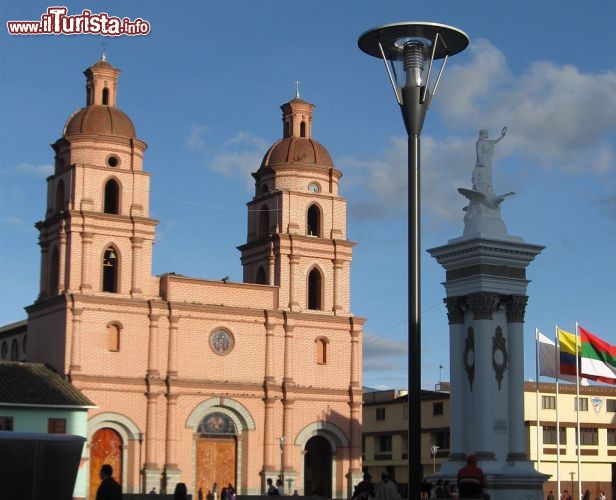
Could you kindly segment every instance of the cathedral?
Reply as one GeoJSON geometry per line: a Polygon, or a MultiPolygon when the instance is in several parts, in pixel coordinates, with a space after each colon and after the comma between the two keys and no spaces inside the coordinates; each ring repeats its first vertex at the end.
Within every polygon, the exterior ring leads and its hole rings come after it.
{"type": "Polygon", "coordinates": [[[48,179],[45,219],[37,223],[41,253],[40,295],[28,308],[28,361],[46,363],[62,374],[98,407],[89,410],[86,446],[80,472],[88,497],[93,499],[100,480],[97,473],[103,463],[111,464],[124,492],[173,491],[176,483],[184,482],[195,499],[232,483],[239,494],[258,495],[264,492],[267,479],[283,479],[286,492],[337,498],[348,497],[361,475],[362,319],[350,312],[350,268],[354,244],[346,236],[346,200],[338,194],[342,174],[335,166],[326,148],[312,138],[314,106],[297,96],[282,106],[282,137],[271,146],[254,172],[255,192],[248,204],[247,239],[240,247],[243,283],[194,278],[172,273],[152,275],[152,261],[157,221],[149,217],[150,174],[145,169],[146,143],[139,139],[133,121],[115,105],[120,71],[103,58],[86,70],[86,106],[69,116],[61,137],[52,146],[55,153],[54,173],[48,179]]]}

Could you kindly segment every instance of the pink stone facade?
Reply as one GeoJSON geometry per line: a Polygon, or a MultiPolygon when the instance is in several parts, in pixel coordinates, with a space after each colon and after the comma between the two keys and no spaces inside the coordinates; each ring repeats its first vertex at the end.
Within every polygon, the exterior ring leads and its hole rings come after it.
{"type": "Polygon", "coordinates": [[[335,169],[326,149],[311,138],[313,106],[297,97],[283,106],[283,139],[272,146],[260,168],[255,164],[255,196],[248,204],[248,241],[240,247],[244,284],[168,275],[152,276],[152,250],[157,221],[149,218],[149,175],[142,169],[146,144],[136,138],[131,120],[115,107],[119,71],[102,60],[86,70],[88,106],[68,120],[63,136],[54,144],[55,172],[48,180],[47,212],[39,224],[41,253],[41,283],[39,299],[28,308],[29,361],[44,361],[63,374],[99,407],[89,411],[89,437],[102,428],[112,429],[122,437],[122,480],[124,492],[150,491],[152,487],[170,492],[180,480],[196,495],[198,440],[214,437],[200,433],[199,426],[212,412],[226,416],[234,425],[236,490],[243,494],[262,494],[266,480],[284,473],[286,488],[302,494],[311,470],[306,469],[309,441],[318,435],[327,440],[331,457],[328,497],[348,497],[361,472],[361,338],[363,321],[350,312],[350,267],[354,243],[346,240],[346,200],[338,194],[341,172],[335,169]],[[225,332],[232,342],[217,353],[209,340],[214,332],[225,332]],[[110,350],[110,325],[119,328],[119,350],[110,350]],[[326,361],[317,363],[317,339],[326,339],[326,361]],[[108,190],[112,179],[119,189],[114,194],[108,190]]]}

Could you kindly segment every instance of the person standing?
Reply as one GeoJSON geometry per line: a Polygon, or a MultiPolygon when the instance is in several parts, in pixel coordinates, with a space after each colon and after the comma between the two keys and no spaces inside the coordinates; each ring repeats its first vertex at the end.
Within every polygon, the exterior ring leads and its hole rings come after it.
{"type": "Polygon", "coordinates": [[[550,490],[546,498],[546,500],[555,500],[555,498],[552,491],[550,490]]]}
{"type": "Polygon", "coordinates": [[[352,498],[353,499],[367,500],[373,498],[375,495],[375,485],[371,481],[371,475],[366,472],[363,476],[363,480],[355,486],[354,492],[352,498]]]}
{"type": "Polygon", "coordinates": [[[185,483],[179,482],[181,483],[177,483],[174,492],[173,500],[188,500],[187,491],[187,487],[185,483]]]}
{"type": "Polygon", "coordinates": [[[599,500],[606,500],[606,495],[605,497],[604,491],[601,491],[599,496],[598,499],[599,500]]]}
{"type": "Polygon", "coordinates": [[[279,496],[279,492],[277,488],[273,485],[273,482],[271,478],[268,478],[267,481],[268,488],[267,489],[267,496],[279,496]]]}
{"type": "Polygon", "coordinates": [[[112,478],[113,470],[110,464],[104,464],[101,468],[99,474],[102,481],[98,488],[96,495],[96,500],[123,500],[122,490],[120,485],[112,478]]]}

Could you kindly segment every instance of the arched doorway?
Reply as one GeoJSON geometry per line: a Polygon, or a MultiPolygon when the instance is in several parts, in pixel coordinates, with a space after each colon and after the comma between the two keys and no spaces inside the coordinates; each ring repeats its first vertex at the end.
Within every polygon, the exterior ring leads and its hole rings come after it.
{"type": "Polygon", "coordinates": [[[199,425],[197,431],[194,495],[197,499],[197,492],[201,490],[205,499],[213,486],[217,482],[219,496],[223,487],[231,484],[238,489],[236,482],[237,456],[237,430],[232,420],[225,414],[218,412],[212,412],[205,416],[199,425]]]}
{"type": "Polygon", "coordinates": [[[90,494],[89,498],[94,499],[101,481],[99,476],[99,472],[102,465],[109,464],[113,469],[113,478],[120,484],[122,484],[122,459],[123,441],[120,435],[114,430],[110,428],[102,428],[95,432],[91,439],[90,448],[90,477],[89,486],[90,494]]]}
{"type": "Polygon", "coordinates": [[[304,495],[309,496],[313,495],[327,498],[331,498],[332,494],[332,450],[329,442],[324,436],[314,436],[307,441],[305,448],[304,465],[304,495]]]}

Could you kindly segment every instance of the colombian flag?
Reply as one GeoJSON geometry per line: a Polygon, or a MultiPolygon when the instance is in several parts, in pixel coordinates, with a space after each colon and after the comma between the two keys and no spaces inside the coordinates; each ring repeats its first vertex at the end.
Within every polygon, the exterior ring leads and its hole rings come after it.
{"type": "MultiPolygon", "coordinates": [[[[560,347],[560,373],[564,375],[569,375],[576,376],[576,335],[558,328],[557,328],[560,347]]],[[[578,349],[578,354],[581,354],[582,350],[581,346],[582,342],[578,339],[577,343],[578,349]]]]}

